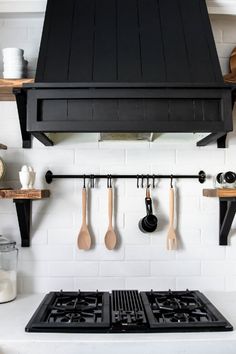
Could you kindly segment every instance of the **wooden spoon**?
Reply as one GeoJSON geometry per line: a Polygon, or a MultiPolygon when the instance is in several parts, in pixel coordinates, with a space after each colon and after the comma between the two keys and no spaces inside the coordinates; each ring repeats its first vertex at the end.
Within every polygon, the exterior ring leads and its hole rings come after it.
{"type": "Polygon", "coordinates": [[[175,250],[177,247],[177,240],[175,231],[174,226],[174,188],[172,187],[170,188],[169,197],[169,204],[170,202],[169,209],[169,214],[170,212],[169,219],[169,228],[167,236],[167,249],[170,250],[175,250]]]}
{"type": "Polygon", "coordinates": [[[109,222],[108,229],[105,235],[105,243],[106,247],[108,250],[112,250],[115,248],[117,241],[117,237],[114,231],[112,224],[113,205],[113,194],[112,187],[109,187],[108,190],[108,214],[109,222]]]}
{"type": "Polygon", "coordinates": [[[86,201],[87,197],[86,192],[86,188],[83,188],[82,191],[82,223],[80,231],[78,235],[77,244],[77,245],[79,249],[88,250],[91,248],[91,238],[86,222],[86,201]]]}
{"type": "Polygon", "coordinates": [[[230,73],[224,75],[224,81],[230,83],[235,83],[236,81],[236,49],[235,47],[231,54],[229,61],[229,63],[230,73]]]}

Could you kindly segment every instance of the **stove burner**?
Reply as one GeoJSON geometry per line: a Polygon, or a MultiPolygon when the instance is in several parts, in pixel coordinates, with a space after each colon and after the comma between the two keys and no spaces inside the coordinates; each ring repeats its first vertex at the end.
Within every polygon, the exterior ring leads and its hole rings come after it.
{"type": "Polygon", "coordinates": [[[140,293],[136,290],[122,290],[120,291],[114,291],[110,294],[107,292],[50,292],[44,299],[26,327],[26,331],[33,332],[101,332],[105,333],[112,332],[156,332],[211,331],[228,331],[233,329],[230,324],[209,301],[203,294],[198,291],[173,291],[161,292],[153,291],[140,293]]]}
{"type": "Polygon", "coordinates": [[[197,291],[191,291],[187,290],[184,292],[175,291],[161,292],[153,292],[155,291],[141,293],[142,298],[145,305],[147,315],[151,328],[159,328],[166,325],[169,329],[188,328],[194,330],[194,326],[198,326],[196,328],[204,330],[218,327],[226,325],[226,321],[224,318],[205,297],[204,295],[197,291]]]}
{"type": "Polygon", "coordinates": [[[63,317],[61,318],[61,322],[71,323],[72,322],[86,322],[86,320],[83,316],[82,318],[82,314],[74,313],[68,313],[63,317]]]}

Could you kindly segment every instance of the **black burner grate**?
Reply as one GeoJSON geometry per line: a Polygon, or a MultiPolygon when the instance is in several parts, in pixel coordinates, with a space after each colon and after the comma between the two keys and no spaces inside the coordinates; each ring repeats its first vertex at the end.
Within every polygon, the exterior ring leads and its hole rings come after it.
{"type": "Polygon", "coordinates": [[[53,292],[48,294],[44,299],[29,323],[26,327],[26,331],[43,332],[85,332],[96,331],[96,332],[103,331],[101,332],[108,331],[110,325],[110,306],[109,293],[103,292],[62,292],[53,292]]]}
{"type": "Polygon", "coordinates": [[[141,295],[149,322],[151,329],[160,330],[160,331],[164,328],[175,331],[195,331],[202,330],[200,331],[221,330],[229,330],[233,328],[227,321],[209,301],[205,296],[198,291],[191,291],[187,290],[183,292],[179,291],[173,291],[169,290],[168,292],[142,292],[141,295]]]}

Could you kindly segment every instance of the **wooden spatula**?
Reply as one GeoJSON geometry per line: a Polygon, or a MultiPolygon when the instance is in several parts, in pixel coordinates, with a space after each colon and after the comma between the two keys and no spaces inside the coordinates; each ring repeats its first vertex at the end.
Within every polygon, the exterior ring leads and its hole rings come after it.
{"type": "Polygon", "coordinates": [[[174,190],[173,186],[171,186],[169,194],[169,228],[167,236],[167,249],[170,250],[175,250],[177,247],[177,240],[175,231],[174,226],[174,190]]]}
{"type": "Polygon", "coordinates": [[[91,237],[87,226],[86,219],[86,201],[87,197],[86,190],[85,186],[82,190],[82,223],[80,231],[78,235],[77,244],[79,249],[85,250],[89,250],[91,247],[91,237]]]}
{"type": "Polygon", "coordinates": [[[108,214],[109,222],[108,229],[105,235],[105,243],[106,247],[108,250],[112,250],[115,248],[117,241],[117,237],[114,231],[112,224],[113,205],[113,191],[111,185],[108,189],[108,214]]]}

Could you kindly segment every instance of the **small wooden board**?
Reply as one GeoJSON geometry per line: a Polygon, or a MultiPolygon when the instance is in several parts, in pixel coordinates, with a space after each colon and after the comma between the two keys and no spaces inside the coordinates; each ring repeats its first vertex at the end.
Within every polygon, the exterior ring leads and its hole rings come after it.
{"type": "Polygon", "coordinates": [[[3,189],[5,190],[0,190],[0,199],[27,199],[34,200],[48,198],[50,195],[50,191],[48,190],[39,190],[35,189],[25,190],[13,190],[3,189]]]}
{"type": "Polygon", "coordinates": [[[0,143],[0,149],[6,150],[7,148],[7,146],[3,144],[0,143]]]}
{"type": "Polygon", "coordinates": [[[208,197],[230,198],[231,196],[232,198],[236,197],[236,189],[203,189],[203,196],[208,197]]]}
{"type": "Polygon", "coordinates": [[[11,79],[13,80],[7,79],[0,79],[0,101],[14,101],[15,99],[15,97],[13,93],[12,94],[12,89],[16,87],[20,87],[25,83],[33,83],[34,81],[34,79],[11,79]]]}

